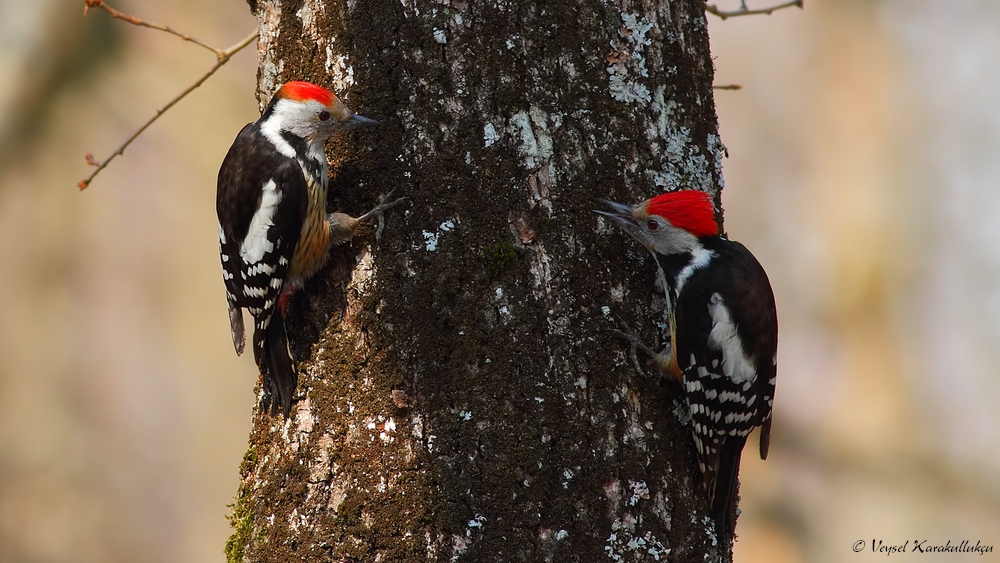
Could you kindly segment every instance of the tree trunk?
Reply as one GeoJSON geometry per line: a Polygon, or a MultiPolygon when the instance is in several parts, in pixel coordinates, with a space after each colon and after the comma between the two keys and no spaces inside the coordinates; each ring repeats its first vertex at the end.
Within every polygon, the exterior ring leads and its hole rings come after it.
{"type": "Polygon", "coordinates": [[[717,548],[680,391],[635,370],[627,346],[607,330],[637,331],[650,344],[661,337],[664,304],[647,251],[593,214],[597,197],[634,203],[667,189],[696,188],[718,194],[722,157],[711,85],[713,75],[703,0],[532,2],[445,0],[250,0],[261,24],[258,98],[263,106],[283,81],[305,79],[333,88],[355,111],[382,121],[379,129],[351,132],[327,145],[333,172],[331,208],[359,215],[389,191],[412,201],[385,214],[384,230],[364,229],[351,246],[334,249],[330,265],[291,300],[288,327],[293,356],[299,361],[300,384],[289,422],[256,411],[226,554],[235,561],[699,561],[730,557],[717,548]]]}

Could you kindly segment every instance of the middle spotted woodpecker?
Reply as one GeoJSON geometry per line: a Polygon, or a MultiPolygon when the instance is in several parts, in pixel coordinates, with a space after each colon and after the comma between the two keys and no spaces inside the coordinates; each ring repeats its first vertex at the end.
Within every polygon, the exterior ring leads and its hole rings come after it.
{"type": "Polygon", "coordinates": [[[682,384],[691,419],[699,467],[710,498],[721,545],[728,546],[734,530],[737,480],[741,453],[751,429],[760,425],[760,457],[767,459],[776,373],[777,317],[774,296],[765,271],[753,255],[741,244],[720,236],[711,198],[702,191],[687,190],[662,194],[633,206],[605,201],[611,211],[597,211],[616,222],[653,254],[668,295],[670,347],[657,356],[657,363],[662,370],[682,384]]]}
{"type": "Polygon", "coordinates": [[[377,121],[355,114],[328,89],[306,82],[287,82],[276,92],[259,120],[244,127],[234,141],[219,170],[217,194],[220,251],[234,345],[238,355],[243,353],[245,338],[242,309],[247,308],[254,320],[253,346],[255,361],[265,381],[262,408],[274,413],[280,408],[285,418],[289,415],[297,379],[288,348],[284,319],[288,297],[323,266],[332,245],[349,242],[360,223],[400,201],[384,203],[357,219],[342,213],[326,214],[328,167],[323,144],[330,136],[356,125],[376,125],[377,121]]]}

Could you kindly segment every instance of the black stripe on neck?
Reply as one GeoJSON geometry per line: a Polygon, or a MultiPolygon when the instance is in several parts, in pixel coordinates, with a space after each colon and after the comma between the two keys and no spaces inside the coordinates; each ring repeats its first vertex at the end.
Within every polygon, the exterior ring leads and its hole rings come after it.
{"type": "Polygon", "coordinates": [[[285,130],[281,130],[280,134],[283,140],[284,140],[294,149],[295,153],[303,158],[307,158],[308,145],[305,139],[290,132],[285,130]]]}
{"type": "Polygon", "coordinates": [[[693,255],[689,253],[666,255],[657,253],[655,256],[658,266],[663,272],[667,282],[673,291],[675,289],[677,277],[681,270],[693,261],[693,255]]]}

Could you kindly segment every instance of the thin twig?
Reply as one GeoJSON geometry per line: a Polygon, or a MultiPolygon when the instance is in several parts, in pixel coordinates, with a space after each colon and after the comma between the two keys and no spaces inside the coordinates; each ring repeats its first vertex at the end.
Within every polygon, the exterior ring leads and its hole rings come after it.
{"type": "Polygon", "coordinates": [[[84,15],[86,16],[90,8],[97,8],[105,10],[111,17],[125,21],[134,25],[162,31],[173,35],[181,39],[195,44],[211,51],[219,57],[223,55],[223,51],[185,34],[179,32],[167,26],[145,21],[131,15],[116,10],[107,5],[103,0],[84,0],[85,4],[84,15]]]}
{"type": "MultiPolygon", "coordinates": [[[[128,138],[108,157],[104,160],[99,162],[89,152],[85,157],[88,164],[96,167],[93,173],[85,179],[77,183],[80,190],[86,189],[96,175],[100,172],[116,157],[123,154],[124,150],[145,130],[164,113],[203,83],[231,58],[235,54],[253,42],[258,37],[258,30],[254,32],[230,48],[223,50],[212,50],[218,52],[218,61],[203,75],[178,95],[161,108],[157,109],[154,115],[148,120],[134,133],[128,138]]],[[[89,3],[93,0],[85,0],[89,3]]]]}
{"type": "Polygon", "coordinates": [[[775,11],[786,8],[794,7],[803,8],[803,0],[794,0],[778,5],[761,9],[748,9],[746,5],[745,0],[741,0],[741,8],[731,11],[725,11],[720,9],[714,5],[706,5],[705,10],[723,20],[732,17],[754,15],[769,15],[775,11]]]}
{"type": "Polygon", "coordinates": [[[727,85],[713,85],[712,88],[716,90],[738,90],[742,89],[742,86],[738,84],[731,84],[727,85]]]}

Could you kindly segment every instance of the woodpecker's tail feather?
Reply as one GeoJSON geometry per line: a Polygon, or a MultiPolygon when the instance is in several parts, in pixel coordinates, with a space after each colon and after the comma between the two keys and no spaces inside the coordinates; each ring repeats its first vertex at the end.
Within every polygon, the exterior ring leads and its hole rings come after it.
{"type": "Polygon", "coordinates": [[[229,310],[229,314],[231,325],[231,333],[235,349],[238,356],[242,355],[245,344],[245,333],[242,313],[242,309],[230,300],[228,304],[229,310]]]}
{"type": "Polygon", "coordinates": [[[291,408],[293,395],[297,384],[297,375],[292,364],[282,315],[279,308],[275,308],[266,329],[255,328],[254,341],[255,360],[264,378],[264,392],[260,408],[276,415],[280,406],[283,417],[288,418],[291,408]]]}
{"type": "Polygon", "coordinates": [[[297,384],[297,375],[292,364],[282,315],[279,310],[275,310],[274,315],[268,329],[267,337],[268,345],[268,360],[270,375],[270,384],[277,392],[276,401],[272,394],[271,413],[276,413],[279,401],[284,418],[288,418],[290,413],[293,395],[297,384]]]}
{"type": "Polygon", "coordinates": [[[771,418],[769,417],[762,423],[760,430],[760,436],[759,447],[760,457],[762,460],[766,460],[768,453],[770,440],[771,418]]]}
{"type": "Polygon", "coordinates": [[[735,530],[735,515],[738,480],[741,453],[746,441],[746,437],[728,436],[720,452],[718,468],[715,478],[714,494],[712,504],[712,511],[720,546],[725,552],[730,549],[735,530]]]}

